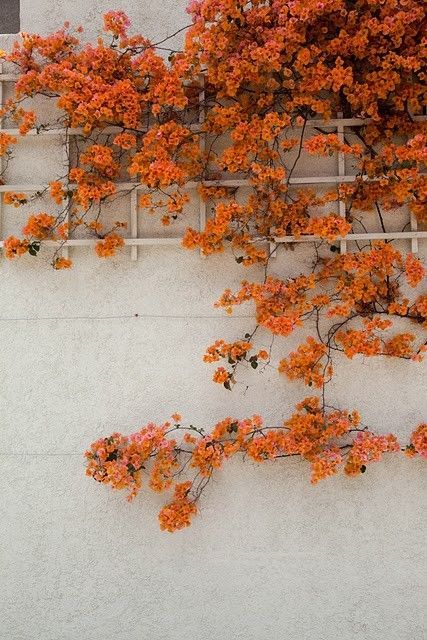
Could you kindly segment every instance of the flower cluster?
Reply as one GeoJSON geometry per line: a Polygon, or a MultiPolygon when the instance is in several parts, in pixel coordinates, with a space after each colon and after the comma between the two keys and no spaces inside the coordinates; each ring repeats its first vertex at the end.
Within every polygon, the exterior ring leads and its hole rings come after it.
{"type": "Polygon", "coordinates": [[[54,216],[44,213],[30,216],[26,224],[23,228],[22,231],[24,235],[40,240],[52,238],[53,229],[56,221],[54,216]]]}
{"type": "Polygon", "coordinates": [[[99,257],[110,257],[116,254],[118,249],[124,246],[124,239],[116,233],[112,232],[106,236],[96,244],[96,252],[99,257]]]}
{"type": "Polygon", "coordinates": [[[411,435],[411,440],[410,445],[408,445],[405,452],[408,457],[414,457],[416,454],[424,458],[427,458],[427,424],[424,423],[419,425],[411,435]]]}
{"type": "Polygon", "coordinates": [[[7,155],[10,151],[12,145],[16,144],[17,140],[17,138],[16,137],[9,134],[8,133],[0,132],[0,157],[7,155]]]}
{"type": "Polygon", "coordinates": [[[231,367],[228,371],[222,366],[215,371],[213,378],[214,382],[221,384],[227,389],[231,390],[231,386],[234,382],[233,373],[237,366],[243,362],[247,362],[253,369],[257,369],[260,363],[269,359],[269,353],[265,349],[261,349],[249,356],[249,354],[252,349],[252,343],[248,341],[250,334],[247,334],[245,340],[238,340],[232,343],[227,343],[222,340],[218,340],[208,348],[203,358],[204,362],[209,363],[217,362],[224,358],[231,367]]]}
{"type": "Polygon", "coordinates": [[[28,199],[26,195],[23,193],[6,192],[4,195],[4,204],[13,206],[17,208],[27,203],[28,199]]]}
{"type": "Polygon", "coordinates": [[[279,371],[284,374],[291,380],[301,379],[309,386],[313,386],[320,388],[325,384],[325,375],[332,376],[332,365],[325,366],[323,359],[327,352],[327,346],[317,341],[310,335],[306,341],[298,347],[297,351],[290,354],[288,358],[282,359],[279,365],[279,371]]]}
{"type": "Polygon", "coordinates": [[[187,495],[191,487],[191,482],[176,484],[175,489],[173,502],[163,507],[159,514],[160,528],[169,532],[173,532],[188,526],[191,524],[191,519],[197,512],[197,508],[194,502],[188,499],[187,495]]]}
{"type": "Polygon", "coordinates": [[[364,472],[368,463],[381,460],[383,453],[400,451],[400,447],[395,436],[391,435],[381,436],[375,435],[369,432],[363,432],[357,434],[348,456],[344,471],[349,475],[353,476],[364,472]]]}

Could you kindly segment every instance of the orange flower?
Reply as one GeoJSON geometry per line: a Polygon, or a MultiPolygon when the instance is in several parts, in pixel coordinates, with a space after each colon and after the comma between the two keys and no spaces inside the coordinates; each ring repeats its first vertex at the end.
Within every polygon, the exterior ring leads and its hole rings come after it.
{"type": "Polygon", "coordinates": [[[47,239],[53,237],[53,230],[55,223],[55,217],[44,212],[39,214],[30,216],[26,224],[22,230],[23,234],[27,236],[31,236],[39,240],[47,239]]]}
{"type": "Polygon", "coordinates": [[[122,149],[129,150],[136,146],[136,137],[132,134],[127,133],[123,133],[118,135],[114,138],[113,144],[120,146],[122,149]]]}
{"type": "Polygon", "coordinates": [[[63,257],[57,257],[53,263],[54,269],[58,270],[67,269],[71,268],[72,264],[72,261],[63,257]]]}
{"type": "Polygon", "coordinates": [[[190,481],[176,485],[175,491],[174,501],[162,508],[159,515],[160,528],[169,532],[173,532],[183,528],[188,527],[191,523],[191,519],[197,512],[197,508],[194,502],[191,501],[186,497],[191,485],[190,481]]]}
{"type": "MultiPolygon", "coordinates": [[[[17,138],[11,135],[6,133],[0,132],[0,157],[6,155],[10,150],[10,146],[16,143],[17,142],[17,138]]],[[[0,110],[0,114],[1,116],[1,112],[0,110]]]]}
{"type": "Polygon", "coordinates": [[[310,336],[305,343],[299,346],[296,352],[291,353],[287,359],[280,360],[279,371],[285,374],[290,380],[301,379],[309,386],[322,387],[325,381],[326,368],[322,360],[327,352],[327,347],[320,343],[310,336]]]}
{"type": "Polygon", "coordinates": [[[28,200],[26,195],[22,193],[19,193],[5,192],[4,197],[4,203],[8,205],[12,205],[16,208],[22,205],[27,203],[28,200]]]}
{"type": "Polygon", "coordinates": [[[223,384],[229,380],[229,375],[227,371],[222,367],[219,367],[215,372],[213,376],[213,381],[220,384],[223,384]]]}
{"type": "Polygon", "coordinates": [[[410,458],[417,454],[423,458],[427,458],[427,424],[423,423],[418,426],[414,431],[411,436],[411,443],[407,448],[406,453],[410,458]]]}
{"type": "Polygon", "coordinates": [[[96,252],[99,257],[110,257],[116,255],[118,249],[124,246],[124,239],[120,236],[114,233],[111,233],[102,240],[97,243],[95,248],[96,252]]]}
{"type": "Polygon", "coordinates": [[[405,265],[405,273],[408,284],[412,287],[416,287],[423,279],[425,276],[425,270],[422,264],[420,259],[412,254],[408,254],[406,258],[405,265]]]}
{"type": "Polygon", "coordinates": [[[29,246],[28,240],[20,240],[14,236],[9,236],[4,242],[4,250],[6,258],[11,259],[15,258],[27,253],[29,246]]]}
{"type": "Polygon", "coordinates": [[[66,195],[62,183],[58,181],[54,181],[49,183],[50,189],[50,194],[55,203],[59,205],[62,204],[63,201],[66,195]]]}

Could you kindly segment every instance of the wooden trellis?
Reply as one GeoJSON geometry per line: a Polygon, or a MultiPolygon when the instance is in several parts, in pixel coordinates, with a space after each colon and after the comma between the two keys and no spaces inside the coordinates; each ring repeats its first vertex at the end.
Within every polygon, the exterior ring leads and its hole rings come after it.
{"type": "MultiPolygon", "coordinates": [[[[118,191],[130,191],[130,236],[124,239],[126,245],[131,247],[130,254],[131,260],[138,260],[138,246],[156,246],[179,245],[182,239],[178,237],[138,237],[138,193],[148,190],[145,186],[130,182],[120,182],[116,185],[118,191]]],[[[348,241],[377,240],[410,240],[412,253],[418,253],[419,240],[427,240],[427,231],[418,230],[416,217],[412,214],[408,214],[408,230],[404,231],[351,233],[339,241],[341,253],[346,253],[348,241]]],[[[354,181],[357,176],[348,174],[346,170],[345,156],[340,152],[336,153],[337,162],[336,175],[324,176],[290,177],[289,185],[306,185],[317,186],[336,185],[354,181]]],[[[347,119],[342,117],[326,121],[314,119],[306,121],[305,128],[321,127],[335,133],[342,143],[347,128],[363,126],[368,122],[362,119],[347,119]]],[[[69,165],[69,141],[72,136],[79,136],[83,134],[81,129],[56,129],[31,130],[27,135],[42,140],[47,137],[63,138],[64,156],[64,164],[69,165]]],[[[18,192],[33,194],[44,191],[49,185],[43,184],[29,184],[0,184],[0,247],[2,247],[1,228],[3,212],[3,192],[18,192]]],[[[69,248],[94,246],[98,240],[87,238],[70,238],[66,242],[53,240],[43,242],[49,246],[63,246],[63,251],[67,256],[69,248]]],[[[246,187],[251,185],[248,180],[232,179],[221,179],[219,180],[203,180],[205,186],[246,187]]],[[[302,235],[297,238],[290,235],[276,238],[275,244],[290,243],[311,243],[320,240],[314,235],[302,235]]],[[[207,217],[207,207],[205,202],[199,197],[199,229],[204,230],[207,217]]],[[[16,75],[0,73],[0,104],[2,104],[4,83],[16,82],[16,75]]],[[[203,106],[204,100],[204,92],[202,88],[199,99],[199,123],[195,126],[196,130],[203,123],[205,115],[203,106]]],[[[4,129],[0,120],[0,131],[16,136],[20,136],[19,129],[4,129]]],[[[182,188],[189,190],[197,189],[199,182],[188,182],[182,188]]],[[[108,127],[102,131],[106,134],[123,131],[120,127],[108,127]]],[[[345,216],[345,204],[339,201],[339,215],[345,216]]],[[[201,151],[205,149],[205,136],[200,136],[201,151]]],[[[427,116],[416,116],[415,120],[427,120],[427,116]]]]}

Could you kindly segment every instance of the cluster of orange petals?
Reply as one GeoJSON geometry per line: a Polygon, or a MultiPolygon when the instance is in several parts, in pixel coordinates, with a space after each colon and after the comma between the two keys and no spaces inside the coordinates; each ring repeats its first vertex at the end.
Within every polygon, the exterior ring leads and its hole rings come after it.
{"type": "Polygon", "coordinates": [[[5,156],[11,152],[12,145],[16,144],[17,140],[18,139],[14,136],[7,133],[0,132],[0,157],[5,156]]]}
{"type": "Polygon", "coordinates": [[[322,361],[327,352],[327,347],[323,344],[317,341],[310,335],[305,343],[301,344],[296,351],[290,354],[288,358],[282,359],[279,365],[279,371],[284,374],[291,380],[302,379],[306,385],[321,388],[325,383],[325,375],[332,376],[332,365],[325,366],[322,361]]]}
{"type": "Polygon", "coordinates": [[[365,468],[368,463],[381,460],[383,453],[400,451],[400,447],[395,436],[390,434],[386,435],[375,435],[370,433],[362,432],[357,434],[348,456],[345,467],[345,472],[351,476],[357,475],[365,468]]]}
{"type": "MultiPolygon", "coordinates": [[[[204,362],[209,363],[217,362],[222,359],[226,360],[228,364],[235,368],[236,365],[246,361],[252,368],[256,369],[261,361],[269,359],[269,354],[264,348],[248,356],[253,347],[252,343],[245,340],[238,340],[232,343],[227,343],[222,340],[217,340],[214,344],[207,348],[205,355],[203,357],[204,362]]],[[[229,389],[234,381],[232,372],[228,371],[222,365],[214,372],[213,380],[229,389]]]]}
{"type": "Polygon", "coordinates": [[[408,457],[413,457],[417,455],[427,459],[427,424],[425,423],[419,425],[411,435],[411,441],[407,448],[405,452],[408,457]]]}
{"type": "Polygon", "coordinates": [[[52,198],[57,205],[61,205],[66,196],[63,185],[60,181],[52,181],[49,186],[50,188],[50,194],[52,198]]]}
{"type": "Polygon", "coordinates": [[[3,199],[4,204],[13,206],[17,208],[27,203],[28,199],[24,193],[6,192],[3,199]]]}
{"type": "Polygon", "coordinates": [[[175,490],[172,502],[164,506],[159,513],[159,521],[161,530],[165,530],[169,532],[173,532],[188,526],[191,524],[191,519],[197,512],[197,508],[195,502],[188,499],[187,494],[191,487],[191,482],[183,482],[175,485],[175,490]]]}
{"type": "Polygon", "coordinates": [[[56,221],[55,217],[46,213],[41,213],[39,214],[30,216],[26,224],[23,228],[22,231],[25,236],[29,236],[39,240],[52,238],[53,230],[56,221]]]}
{"type": "Polygon", "coordinates": [[[9,236],[4,242],[3,248],[5,253],[5,255],[8,259],[12,259],[24,255],[28,250],[29,244],[28,240],[23,240],[19,239],[14,236],[9,236]]]}
{"type": "Polygon", "coordinates": [[[55,270],[59,270],[70,269],[72,266],[72,262],[70,259],[63,257],[58,257],[53,261],[53,266],[55,270]]]}
{"type": "Polygon", "coordinates": [[[116,233],[112,232],[103,239],[99,241],[96,245],[96,252],[99,257],[110,257],[115,255],[120,248],[124,246],[124,239],[116,233]]]}

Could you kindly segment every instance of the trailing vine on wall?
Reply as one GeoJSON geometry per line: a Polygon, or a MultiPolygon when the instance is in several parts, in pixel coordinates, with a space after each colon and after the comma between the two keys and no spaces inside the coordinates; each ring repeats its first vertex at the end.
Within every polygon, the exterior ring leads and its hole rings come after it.
{"type": "MultiPolygon", "coordinates": [[[[271,349],[256,347],[259,332],[270,332],[272,341],[301,331],[302,343],[277,364],[280,374],[318,391],[297,404],[295,413],[277,427],[266,426],[258,415],[245,420],[227,418],[210,429],[182,425],[179,414],[163,425],[150,424],[129,437],[118,433],[96,441],[86,453],[88,475],[117,489],[128,489],[130,499],[140,490],[143,470],[150,467],[150,486],[154,491],[174,490],[173,499],[160,512],[160,526],[170,532],[188,525],[211,475],[231,456],[242,453],[257,462],[297,455],[310,462],[312,483],[335,474],[341,468],[350,476],[358,475],[385,453],[404,450],[407,455],[427,457],[427,424],[418,425],[403,448],[394,435],[378,435],[362,423],[358,413],[330,406],[326,386],[335,374],[334,355],[399,358],[414,367],[426,351],[427,297],[419,288],[425,281],[425,270],[417,255],[401,253],[392,240],[355,242],[355,252],[341,255],[337,241],[375,221],[384,234],[395,227],[401,209],[408,210],[421,224],[427,222],[427,125],[424,118],[427,102],[426,5],[418,0],[193,0],[187,8],[191,18],[182,51],[167,48],[167,41],[152,43],[141,35],[129,35],[129,20],[123,12],[109,12],[104,18],[105,35],[91,45],[80,42],[81,27],[73,32],[67,24],[51,36],[23,34],[10,53],[1,55],[20,72],[15,95],[3,105],[2,117],[16,122],[22,135],[35,127],[81,128],[68,173],[48,186],[57,212],[31,214],[19,237],[10,236],[3,246],[7,258],[37,253],[45,240],[59,241],[51,262],[55,269],[71,268],[71,261],[60,254],[63,246],[78,227],[97,238],[96,251],[100,257],[112,256],[124,245],[125,221],[106,222],[103,204],[118,197],[117,182],[123,175],[146,187],[138,205],[151,214],[159,211],[165,226],[185,215],[186,185],[194,180],[213,211],[203,230],[187,229],[182,245],[208,255],[229,249],[242,267],[262,266],[262,279],[244,280],[239,291],[226,290],[216,304],[230,314],[237,305],[248,304],[255,309],[255,325],[231,342],[219,339],[205,351],[205,362],[218,364],[212,379],[231,391],[242,367],[261,368],[272,365],[271,349]],[[324,158],[340,152],[354,169],[354,180],[325,191],[294,187],[291,180],[306,154],[324,158]],[[314,235],[312,269],[285,279],[273,272],[272,262],[280,237],[314,235]],[[28,99],[40,95],[55,101],[59,112],[55,122],[39,122],[35,113],[25,107],[28,99]],[[224,174],[249,181],[244,195],[235,187],[215,186],[215,181],[224,174]],[[328,130],[328,120],[343,116],[347,121],[344,139],[328,130]],[[314,118],[324,123],[313,128],[307,125],[314,118]]],[[[18,138],[0,132],[0,148],[6,171],[18,138]]],[[[5,202],[18,207],[28,203],[26,193],[6,193],[5,202]]]]}

